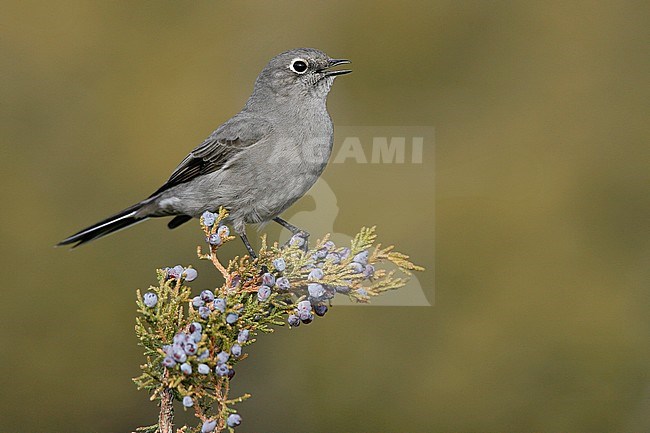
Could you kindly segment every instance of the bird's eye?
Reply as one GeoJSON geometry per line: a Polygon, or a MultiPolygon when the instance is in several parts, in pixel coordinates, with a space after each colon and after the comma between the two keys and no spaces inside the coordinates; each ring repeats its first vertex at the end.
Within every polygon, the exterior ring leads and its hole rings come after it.
{"type": "Polygon", "coordinates": [[[292,60],[292,61],[290,65],[290,69],[294,72],[298,74],[302,74],[306,72],[308,68],[307,62],[304,60],[299,58],[292,60]]]}

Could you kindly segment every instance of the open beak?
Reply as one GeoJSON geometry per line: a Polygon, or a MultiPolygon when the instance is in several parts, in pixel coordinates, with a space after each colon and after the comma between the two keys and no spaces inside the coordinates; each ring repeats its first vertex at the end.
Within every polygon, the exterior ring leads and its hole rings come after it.
{"type": "Polygon", "coordinates": [[[320,71],[326,76],[335,76],[347,74],[353,71],[348,69],[334,70],[329,69],[339,65],[351,63],[350,60],[344,59],[329,59],[329,63],[327,67],[324,68],[320,71]]]}

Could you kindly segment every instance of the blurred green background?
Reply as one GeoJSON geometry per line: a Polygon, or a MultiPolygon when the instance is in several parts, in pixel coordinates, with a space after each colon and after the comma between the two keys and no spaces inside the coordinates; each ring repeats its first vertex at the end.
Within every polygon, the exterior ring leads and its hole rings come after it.
{"type": "MultiPolygon", "coordinates": [[[[336,308],[315,324],[261,338],[238,370],[233,391],[255,396],[238,407],[245,420],[240,432],[533,432],[650,432],[649,215],[649,2],[562,1],[244,2],[43,2],[4,1],[0,18],[0,95],[2,223],[0,229],[3,269],[0,422],[1,432],[125,432],[155,420],[156,408],[131,384],[142,358],[134,336],[134,291],[152,283],[156,266],[196,263],[194,248],[202,240],[196,223],[169,232],[162,221],[152,221],[72,252],[51,247],[64,237],[150,194],[169,174],[183,156],[245,103],[259,69],[276,53],[298,46],[317,46],[333,56],[352,58],[354,74],[338,80],[328,102],[335,125],[428,125],[436,128],[436,145],[425,148],[423,165],[331,164],[323,176],[337,198],[336,232],[353,234],[361,225],[377,224],[382,241],[396,245],[430,270],[419,277],[433,307],[336,308]]],[[[195,289],[215,286],[215,273],[201,262],[195,289]]],[[[314,208],[313,200],[306,197],[287,216],[314,208]]],[[[244,251],[239,243],[231,244],[229,255],[244,251]]]]}

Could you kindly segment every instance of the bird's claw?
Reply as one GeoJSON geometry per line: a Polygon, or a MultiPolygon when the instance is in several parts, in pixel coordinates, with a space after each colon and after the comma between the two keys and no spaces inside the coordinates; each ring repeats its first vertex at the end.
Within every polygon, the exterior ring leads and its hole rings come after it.
{"type": "Polygon", "coordinates": [[[301,230],[295,233],[294,233],[292,237],[283,245],[283,249],[289,246],[297,246],[304,252],[308,252],[308,239],[310,235],[309,233],[303,230],[301,230]]]}

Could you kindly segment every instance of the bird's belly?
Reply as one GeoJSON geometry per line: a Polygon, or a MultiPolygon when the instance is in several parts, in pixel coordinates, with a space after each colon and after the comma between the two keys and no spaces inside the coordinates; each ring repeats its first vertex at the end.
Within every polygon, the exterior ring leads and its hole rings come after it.
{"type": "Polygon", "coordinates": [[[299,176],[286,176],[280,181],[274,181],[261,184],[257,195],[257,200],[253,202],[251,211],[245,220],[248,223],[254,223],[267,221],[279,215],[299,199],[311,188],[318,178],[318,175],[303,175],[299,176]]]}
{"type": "Polygon", "coordinates": [[[331,150],[331,139],[323,142],[305,140],[300,140],[301,146],[292,145],[290,141],[283,141],[279,144],[266,148],[267,152],[261,152],[249,157],[248,161],[255,160],[254,164],[249,164],[245,174],[239,173],[236,179],[229,177],[227,181],[233,186],[227,189],[237,192],[229,197],[228,206],[234,219],[239,219],[245,223],[257,223],[269,221],[280,214],[305,194],[317,180],[326,166],[331,150]]]}

